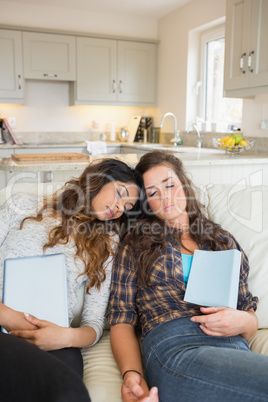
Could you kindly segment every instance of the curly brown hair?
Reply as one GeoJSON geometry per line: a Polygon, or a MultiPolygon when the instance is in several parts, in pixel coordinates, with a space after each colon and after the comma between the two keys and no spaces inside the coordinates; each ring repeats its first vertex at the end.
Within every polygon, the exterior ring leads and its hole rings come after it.
{"type": "Polygon", "coordinates": [[[71,179],[61,189],[57,191],[50,197],[44,199],[42,207],[38,212],[36,216],[32,216],[24,218],[20,226],[21,229],[28,218],[40,222],[41,222],[45,211],[61,223],[50,230],[47,243],[43,247],[44,253],[47,248],[52,247],[59,243],[66,244],[72,239],[76,247],[75,257],[79,258],[83,261],[85,268],[82,274],[86,274],[89,280],[87,288],[87,293],[94,285],[99,289],[106,277],[105,268],[105,263],[110,255],[114,256],[114,244],[113,237],[116,233],[122,238],[126,231],[125,227],[128,216],[132,211],[124,213],[119,219],[107,221],[101,221],[97,219],[92,210],[92,199],[98,194],[105,184],[114,181],[120,181],[124,183],[135,183],[139,189],[141,183],[140,176],[136,171],[123,162],[116,159],[109,158],[92,162],[84,171],[80,177],[71,179]]]}
{"type": "MultiPolygon", "coordinates": [[[[181,182],[183,187],[187,202],[186,207],[186,211],[189,217],[189,231],[192,239],[197,243],[199,247],[207,247],[211,250],[220,250],[226,247],[226,244],[216,235],[225,232],[220,226],[208,218],[206,216],[204,207],[196,196],[194,186],[185,171],[181,160],[174,156],[174,154],[164,151],[153,151],[143,155],[135,168],[141,176],[155,166],[164,165],[169,167],[174,171],[181,182]]],[[[167,242],[171,235],[181,243],[182,230],[168,226],[164,221],[160,219],[151,212],[147,201],[144,186],[143,186],[140,197],[143,214],[142,218],[137,222],[133,230],[126,236],[122,245],[128,244],[136,261],[140,279],[143,286],[150,284],[150,276],[151,268],[159,256],[164,253],[167,242]]]]}

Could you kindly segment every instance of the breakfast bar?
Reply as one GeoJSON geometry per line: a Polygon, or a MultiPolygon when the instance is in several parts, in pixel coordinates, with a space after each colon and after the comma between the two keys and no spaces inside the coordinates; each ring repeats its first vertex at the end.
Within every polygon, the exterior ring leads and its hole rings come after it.
{"type": "MultiPolygon", "coordinates": [[[[195,184],[199,186],[211,184],[234,184],[243,182],[250,185],[268,184],[268,152],[259,153],[251,150],[234,155],[214,148],[199,148],[182,146],[178,147],[156,144],[158,145],[146,144],[118,144],[116,149],[117,153],[109,153],[101,155],[93,155],[78,152],[47,154],[42,152],[43,148],[37,148],[39,154],[31,154],[31,160],[27,160],[27,157],[23,158],[20,148],[16,148],[15,157],[5,157],[0,159],[1,189],[9,184],[20,181],[52,182],[65,181],[74,176],[78,176],[84,170],[88,163],[99,158],[115,157],[120,159],[133,166],[135,166],[142,154],[155,149],[171,151],[184,162],[187,171],[195,184]],[[18,161],[17,155],[22,155],[22,160],[18,161]],[[72,158],[67,156],[72,154],[72,158]]],[[[81,151],[81,143],[77,149],[81,151]]],[[[70,150],[75,151],[74,145],[70,150]]],[[[114,152],[115,144],[112,148],[114,152]]]]}

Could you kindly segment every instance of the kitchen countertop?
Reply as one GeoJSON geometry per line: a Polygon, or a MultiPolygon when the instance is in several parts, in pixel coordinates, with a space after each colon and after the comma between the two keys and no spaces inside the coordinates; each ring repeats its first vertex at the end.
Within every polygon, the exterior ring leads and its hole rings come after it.
{"type": "MultiPolygon", "coordinates": [[[[48,143],[34,143],[16,144],[12,144],[8,143],[0,144],[0,149],[25,149],[40,148],[40,150],[43,148],[81,148],[81,147],[86,149],[86,144],[83,140],[83,142],[73,142],[64,143],[66,142],[48,143]]],[[[107,148],[117,146],[120,150],[120,146],[123,144],[120,142],[110,142],[106,141],[107,148]]],[[[130,145],[137,145],[135,144],[127,144],[130,145]]]]}
{"type": "Polygon", "coordinates": [[[106,154],[104,155],[95,155],[97,156],[88,155],[88,161],[74,161],[76,162],[68,161],[55,161],[41,162],[33,163],[35,162],[27,163],[21,163],[17,164],[10,158],[4,158],[0,159],[0,170],[12,172],[33,171],[61,171],[72,170],[83,171],[89,163],[96,159],[100,158],[104,158],[113,157],[120,159],[133,166],[138,162],[138,158],[136,154],[127,154],[123,155],[119,154],[106,154]]]}
{"type": "MultiPolygon", "coordinates": [[[[137,142],[133,143],[114,141],[115,142],[106,141],[107,150],[116,148],[117,152],[116,153],[120,154],[120,150],[129,149],[133,150],[133,149],[148,151],[158,149],[172,151],[180,153],[186,150],[194,150],[194,153],[198,152],[198,148],[193,146],[184,146],[186,145],[175,146],[171,144],[157,144],[137,142]]],[[[16,151],[14,152],[18,154],[20,149],[40,149],[40,153],[42,153],[42,149],[48,149],[80,148],[78,149],[84,148],[83,151],[86,151],[87,147],[86,143],[84,141],[80,142],[66,142],[48,143],[14,144],[5,143],[0,145],[0,150],[6,150],[8,149],[16,151]]],[[[268,153],[268,150],[265,148],[264,152],[257,151],[254,147],[247,151],[240,153],[240,157],[243,155],[261,157],[267,157],[268,153]]],[[[202,148],[199,153],[207,153],[220,154],[230,156],[231,154],[227,153],[223,150],[213,147],[202,148]]]]}
{"type": "MultiPolygon", "coordinates": [[[[113,146],[118,145],[118,152],[122,146],[124,149],[135,149],[146,152],[155,149],[168,150],[174,152],[174,154],[182,160],[185,166],[233,165],[244,164],[268,164],[268,153],[254,152],[254,148],[250,150],[233,155],[217,149],[207,149],[201,148],[201,150],[191,147],[178,147],[162,145],[146,144],[133,144],[111,143],[113,146]]],[[[18,164],[14,162],[11,158],[4,158],[0,159],[0,170],[12,172],[33,171],[61,171],[72,170],[83,171],[90,162],[96,159],[113,157],[118,158],[133,166],[135,166],[141,156],[135,153],[124,154],[116,153],[101,155],[88,155],[88,161],[78,162],[65,162],[46,162],[18,164]]],[[[42,146],[39,146],[40,150],[41,151],[42,146]]],[[[15,147],[22,147],[17,145],[15,147]]]]}

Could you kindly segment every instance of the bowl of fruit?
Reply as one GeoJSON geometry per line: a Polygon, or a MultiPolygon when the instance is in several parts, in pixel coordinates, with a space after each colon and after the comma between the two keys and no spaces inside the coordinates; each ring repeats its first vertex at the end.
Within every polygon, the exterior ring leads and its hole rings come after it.
{"type": "Polygon", "coordinates": [[[226,136],[222,138],[217,139],[215,138],[213,139],[213,143],[215,147],[225,150],[225,151],[233,154],[242,152],[248,150],[254,146],[254,142],[255,141],[251,140],[244,139],[241,133],[234,133],[234,134],[226,136]]]}

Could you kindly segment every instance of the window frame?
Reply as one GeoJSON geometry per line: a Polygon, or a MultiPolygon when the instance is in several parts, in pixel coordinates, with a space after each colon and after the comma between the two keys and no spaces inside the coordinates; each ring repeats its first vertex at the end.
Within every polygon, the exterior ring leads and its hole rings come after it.
{"type": "Polygon", "coordinates": [[[225,24],[221,24],[214,27],[204,31],[200,32],[200,63],[199,72],[200,70],[199,82],[201,83],[200,87],[198,113],[202,120],[205,121],[206,93],[206,89],[207,87],[206,83],[207,79],[206,70],[206,49],[208,41],[216,40],[221,38],[225,38],[225,24]]]}

